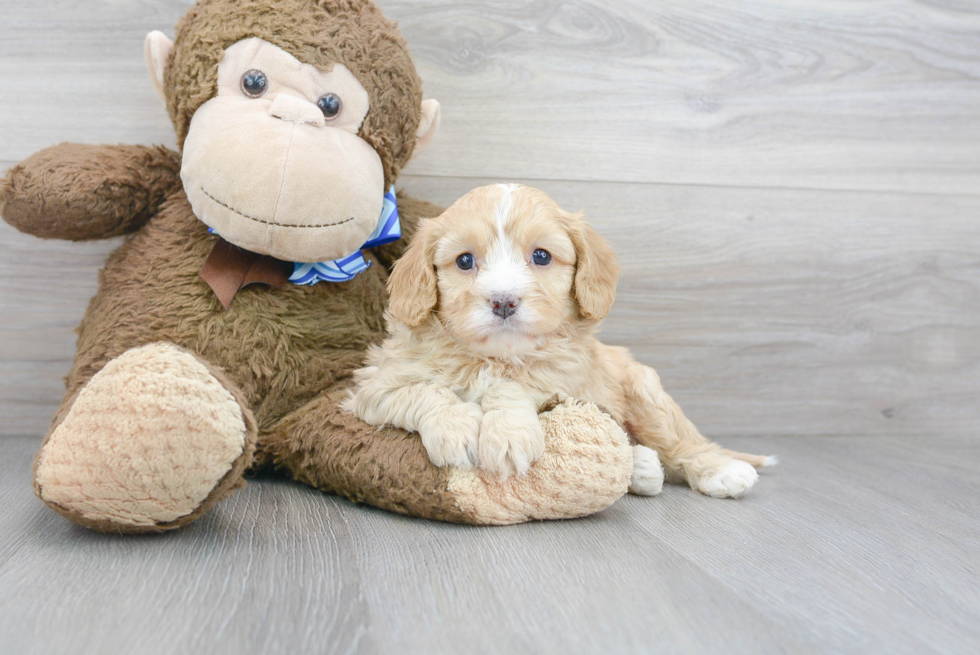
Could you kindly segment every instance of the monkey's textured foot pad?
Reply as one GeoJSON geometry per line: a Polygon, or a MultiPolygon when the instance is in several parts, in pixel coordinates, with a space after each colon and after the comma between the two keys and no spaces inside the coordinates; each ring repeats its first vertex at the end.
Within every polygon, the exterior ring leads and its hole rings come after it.
{"type": "Polygon", "coordinates": [[[59,513],[80,524],[103,531],[140,532],[169,529],[187,523],[242,482],[241,476],[254,450],[255,422],[219,374],[191,353],[170,344],[160,343],[132,349],[107,364],[79,393],[63,421],[55,427],[35,461],[35,489],[39,497],[59,513]]]}
{"type": "Polygon", "coordinates": [[[546,452],[532,466],[525,476],[513,476],[503,481],[479,471],[452,470],[447,489],[456,498],[457,506],[478,523],[491,524],[509,524],[538,519],[563,519],[589,515],[606,508],[626,493],[631,480],[633,457],[627,436],[615,421],[592,404],[569,399],[560,403],[551,411],[540,415],[546,442],[546,452]]]}

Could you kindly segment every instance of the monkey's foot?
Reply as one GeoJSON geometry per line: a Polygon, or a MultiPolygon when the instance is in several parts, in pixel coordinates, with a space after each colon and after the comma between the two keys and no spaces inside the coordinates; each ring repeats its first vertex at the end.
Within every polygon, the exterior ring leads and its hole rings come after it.
{"type": "Polygon", "coordinates": [[[626,435],[615,421],[592,404],[566,399],[551,410],[539,416],[545,435],[546,451],[524,475],[512,476],[502,481],[495,476],[481,472],[455,469],[449,474],[448,490],[470,522],[486,524],[509,524],[538,519],[558,519],[585,516],[606,508],[626,493],[630,483],[633,466],[633,455],[626,435]]]}
{"type": "Polygon", "coordinates": [[[76,396],[73,404],[53,430],[35,460],[35,492],[54,510],[79,524],[106,532],[151,532],[176,528],[193,520],[214,503],[245,483],[241,477],[253,454],[257,427],[231,384],[195,355],[171,344],[159,343],[132,349],[108,363],[76,396]]]}

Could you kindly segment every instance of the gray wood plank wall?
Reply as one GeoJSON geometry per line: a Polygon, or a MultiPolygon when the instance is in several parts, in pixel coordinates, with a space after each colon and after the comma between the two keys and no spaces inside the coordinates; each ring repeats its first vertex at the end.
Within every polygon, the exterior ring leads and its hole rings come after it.
{"type": "MultiPolygon", "coordinates": [[[[619,300],[604,330],[605,341],[627,345],[660,371],[665,383],[704,431],[712,435],[973,435],[980,412],[980,53],[980,5],[968,0],[836,2],[813,0],[694,1],[602,0],[513,0],[484,3],[425,0],[378,0],[388,14],[399,21],[415,57],[428,94],[443,101],[443,127],[434,144],[406,172],[401,183],[418,196],[445,204],[477,184],[511,179],[543,188],[570,209],[582,209],[615,244],[625,265],[619,300]]],[[[147,79],[142,58],[142,37],[153,28],[168,32],[189,2],[173,0],[59,0],[33,4],[0,0],[0,170],[57,141],[173,144],[172,128],[147,79]]],[[[0,435],[42,433],[58,400],[73,352],[73,331],[95,286],[98,267],[115,242],[80,244],[44,242],[20,234],[0,224],[0,435]]]]}

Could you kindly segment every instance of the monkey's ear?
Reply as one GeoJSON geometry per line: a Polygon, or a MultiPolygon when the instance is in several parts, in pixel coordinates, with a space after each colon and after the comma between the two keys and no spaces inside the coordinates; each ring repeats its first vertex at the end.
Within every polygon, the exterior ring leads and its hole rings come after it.
{"type": "Polygon", "coordinates": [[[403,256],[395,262],[394,267],[388,281],[389,301],[389,309],[394,317],[409,326],[414,327],[420,325],[438,303],[437,277],[433,259],[438,236],[436,219],[424,219],[412,239],[409,247],[403,256]]]}
{"type": "Polygon", "coordinates": [[[422,102],[421,109],[421,116],[418,129],[416,135],[416,142],[413,154],[413,158],[423,151],[430,144],[438,129],[441,118],[441,110],[439,102],[434,99],[427,99],[422,102]]]}
{"type": "Polygon", "coordinates": [[[166,106],[167,101],[164,89],[164,72],[174,48],[174,44],[164,33],[154,30],[147,35],[144,45],[144,56],[150,75],[151,81],[158,96],[166,106]]]}

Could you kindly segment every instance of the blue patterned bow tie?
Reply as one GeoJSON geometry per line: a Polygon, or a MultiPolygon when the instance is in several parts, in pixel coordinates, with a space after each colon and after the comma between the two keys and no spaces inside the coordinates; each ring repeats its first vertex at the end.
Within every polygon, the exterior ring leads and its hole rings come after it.
{"type": "MultiPolygon", "coordinates": [[[[377,226],[366,242],[354,253],[342,258],[323,262],[305,263],[300,262],[292,263],[293,270],[287,281],[295,284],[312,285],[320,281],[343,282],[351,280],[372,265],[363,258],[362,250],[379,246],[396,241],[402,237],[394,184],[390,186],[388,193],[384,194],[382,211],[377,226]]],[[[213,228],[208,228],[209,233],[218,234],[213,228]]]]}
{"type": "Polygon", "coordinates": [[[288,280],[294,284],[313,285],[320,281],[341,282],[350,280],[359,273],[369,268],[371,264],[363,257],[362,250],[394,242],[401,238],[401,231],[394,185],[392,185],[384,197],[382,212],[377,227],[360,249],[345,258],[315,263],[293,263],[294,269],[288,280]]]}

